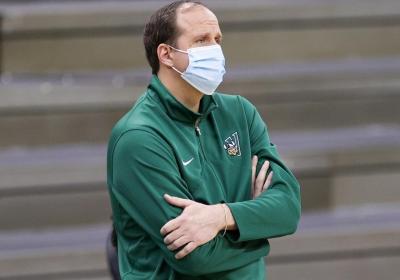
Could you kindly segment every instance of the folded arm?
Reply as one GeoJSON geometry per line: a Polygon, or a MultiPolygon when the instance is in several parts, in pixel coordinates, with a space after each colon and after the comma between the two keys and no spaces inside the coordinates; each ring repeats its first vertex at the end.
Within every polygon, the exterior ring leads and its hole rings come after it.
{"type": "MultiPolygon", "coordinates": [[[[237,229],[236,223],[229,207],[225,204],[206,205],[191,200],[165,195],[166,201],[172,205],[179,207],[183,209],[183,213],[176,218],[170,221],[162,227],[161,232],[165,237],[164,241],[168,249],[173,251],[179,249],[176,258],[182,258],[189,254],[199,246],[211,240],[221,231],[225,232],[237,229]]],[[[269,162],[265,160],[256,177],[256,172],[258,160],[258,156],[253,156],[252,163],[252,174],[251,191],[253,200],[269,187],[272,178],[273,172],[269,172],[267,177],[269,162]]]]}

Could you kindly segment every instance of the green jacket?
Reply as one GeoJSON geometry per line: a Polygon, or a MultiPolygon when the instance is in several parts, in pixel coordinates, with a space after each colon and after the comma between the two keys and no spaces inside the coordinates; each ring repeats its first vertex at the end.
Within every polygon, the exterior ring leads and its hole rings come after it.
{"type": "Polygon", "coordinates": [[[290,234],[296,230],[300,215],[300,187],[294,176],[281,160],[275,145],[270,142],[266,126],[254,106],[243,97],[218,93],[203,96],[198,113],[191,111],[173,97],[154,75],[146,92],[137,101],[131,110],[119,120],[113,129],[109,140],[107,166],[108,187],[116,230],[118,235],[119,268],[123,280],[134,279],[241,279],[265,279],[265,269],[264,258],[270,251],[268,239],[290,234]],[[207,204],[226,203],[230,208],[236,222],[238,231],[229,231],[223,238],[221,233],[209,242],[199,247],[189,255],[180,260],[174,258],[175,253],[168,250],[160,233],[161,226],[180,214],[182,209],[170,205],[162,198],[165,193],[207,204]],[[258,170],[266,159],[274,173],[270,187],[255,199],[251,199],[251,155],[259,155],[258,170]]]}

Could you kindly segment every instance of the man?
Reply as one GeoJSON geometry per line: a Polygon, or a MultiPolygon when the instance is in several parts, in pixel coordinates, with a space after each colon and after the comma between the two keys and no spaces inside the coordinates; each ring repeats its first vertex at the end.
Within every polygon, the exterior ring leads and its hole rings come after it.
{"type": "Polygon", "coordinates": [[[144,30],[144,42],[147,58],[152,69],[153,77],[146,91],[137,101],[135,105],[113,128],[108,149],[108,185],[118,242],[119,268],[122,279],[265,279],[265,269],[264,258],[270,250],[268,239],[293,233],[296,229],[300,215],[300,188],[298,182],[281,160],[274,144],[270,143],[266,127],[254,106],[242,97],[214,92],[224,76],[224,57],[220,46],[222,37],[217,18],[207,7],[200,3],[189,1],[178,1],[165,6],[152,15],[144,30]]]}

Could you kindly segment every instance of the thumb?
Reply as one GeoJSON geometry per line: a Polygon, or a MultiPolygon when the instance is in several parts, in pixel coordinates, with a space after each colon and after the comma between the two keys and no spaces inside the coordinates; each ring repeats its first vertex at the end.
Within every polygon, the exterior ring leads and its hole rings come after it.
{"type": "Polygon", "coordinates": [[[168,195],[169,194],[165,194],[164,197],[164,198],[169,204],[182,208],[184,208],[192,204],[193,204],[193,202],[192,200],[180,198],[168,195]]]}

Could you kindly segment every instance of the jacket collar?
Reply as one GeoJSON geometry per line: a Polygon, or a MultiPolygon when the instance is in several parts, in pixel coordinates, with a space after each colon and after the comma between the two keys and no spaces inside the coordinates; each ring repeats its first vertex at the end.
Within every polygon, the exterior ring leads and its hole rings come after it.
{"type": "Polygon", "coordinates": [[[194,123],[198,119],[202,119],[206,117],[210,112],[218,107],[213,96],[211,95],[204,95],[201,100],[200,103],[199,113],[193,111],[188,108],[174,97],[162,83],[156,75],[153,75],[150,83],[148,87],[149,94],[159,100],[162,105],[165,109],[168,115],[173,119],[185,122],[194,123]]]}

